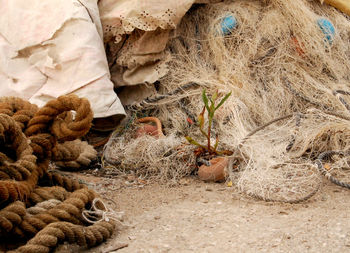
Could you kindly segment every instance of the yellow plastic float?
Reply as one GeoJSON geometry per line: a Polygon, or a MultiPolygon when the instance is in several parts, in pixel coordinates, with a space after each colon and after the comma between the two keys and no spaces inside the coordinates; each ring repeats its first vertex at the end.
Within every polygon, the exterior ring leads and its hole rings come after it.
{"type": "Polygon", "coordinates": [[[325,0],[320,2],[323,3],[323,2],[332,6],[336,8],[350,16],[350,0],[325,0]]]}

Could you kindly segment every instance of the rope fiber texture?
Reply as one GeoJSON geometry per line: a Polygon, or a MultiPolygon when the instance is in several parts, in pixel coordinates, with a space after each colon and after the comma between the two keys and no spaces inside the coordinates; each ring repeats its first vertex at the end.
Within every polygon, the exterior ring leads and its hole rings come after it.
{"type": "Polygon", "coordinates": [[[14,97],[6,97],[0,98],[0,252],[11,250],[11,252],[49,252],[63,242],[76,243],[81,246],[88,247],[96,246],[111,236],[115,228],[115,221],[102,218],[106,210],[101,209],[101,219],[92,225],[83,217],[82,213],[91,207],[97,194],[75,180],[49,169],[50,161],[61,167],[70,167],[77,168],[88,165],[96,156],[96,151],[89,144],[78,139],[86,134],[90,129],[93,117],[93,113],[88,100],[72,95],[66,95],[50,101],[44,107],[40,108],[24,100],[14,97]],[[13,243],[7,244],[14,238],[17,249],[13,247],[13,243]]]}

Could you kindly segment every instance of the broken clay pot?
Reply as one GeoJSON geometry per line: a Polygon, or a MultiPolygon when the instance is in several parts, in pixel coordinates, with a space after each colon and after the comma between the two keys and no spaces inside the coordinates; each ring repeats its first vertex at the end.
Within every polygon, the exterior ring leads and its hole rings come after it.
{"type": "Polygon", "coordinates": [[[137,129],[136,132],[136,138],[140,137],[144,135],[150,135],[155,137],[156,138],[164,137],[164,135],[162,131],[162,127],[161,123],[159,119],[155,117],[144,117],[146,118],[141,118],[136,120],[137,123],[146,123],[150,122],[156,124],[154,125],[148,124],[144,124],[137,129]]]}
{"type": "Polygon", "coordinates": [[[214,158],[209,161],[211,165],[211,166],[202,165],[199,167],[198,174],[199,178],[204,181],[208,181],[217,182],[225,180],[226,176],[227,176],[226,169],[226,168],[228,164],[228,158],[226,157],[218,157],[214,158]]]}
{"type": "Polygon", "coordinates": [[[158,130],[157,126],[152,125],[148,124],[143,124],[143,125],[139,127],[136,131],[136,136],[137,138],[142,136],[145,135],[149,135],[153,136],[157,138],[159,137],[158,134],[158,130]]]}

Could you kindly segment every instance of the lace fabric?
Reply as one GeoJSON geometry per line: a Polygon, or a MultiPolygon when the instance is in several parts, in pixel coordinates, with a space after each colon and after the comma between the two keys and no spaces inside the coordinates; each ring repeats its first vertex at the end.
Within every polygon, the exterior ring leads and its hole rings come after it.
{"type": "Polygon", "coordinates": [[[174,29],[178,23],[195,1],[191,0],[166,1],[156,0],[149,0],[145,1],[141,0],[121,0],[117,1],[113,0],[102,0],[98,3],[104,34],[105,43],[113,39],[117,43],[121,41],[124,34],[130,34],[136,29],[147,31],[153,31],[159,28],[166,30],[167,29],[174,29]]]}
{"type": "Polygon", "coordinates": [[[112,66],[111,70],[112,80],[116,86],[136,85],[143,83],[153,83],[163,77],[167,72],[166,62],[169,58],[169,54],[165,50],[169,37],[170,31],[176,28],[182,18],[194,3],[202,3],[219,2],[216,0],[202,0],[198,1],[192,0],[165,1],[159,0],[121,0],[117,1],[111,0],[99,0],[99,6],[104,35],[104,40],[108,47],[107,55],[113,55],[113,57],[109,57],[109,65],[112,66]]]}

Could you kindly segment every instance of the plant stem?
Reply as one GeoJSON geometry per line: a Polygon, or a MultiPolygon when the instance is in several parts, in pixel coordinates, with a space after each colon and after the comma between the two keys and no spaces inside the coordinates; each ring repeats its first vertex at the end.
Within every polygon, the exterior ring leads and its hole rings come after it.
{"type": "Polygon", "coordinates": [[[208,141],[208,151],[210,155],[211,153],[211,145],[210,141],[211,135],[211,131],[212,119],[209,115],[208,120],[209,118],[208,129],[208,133],[207,137],[208,141]]]}

